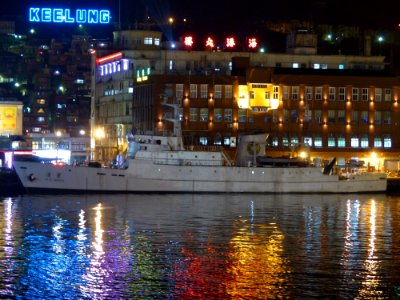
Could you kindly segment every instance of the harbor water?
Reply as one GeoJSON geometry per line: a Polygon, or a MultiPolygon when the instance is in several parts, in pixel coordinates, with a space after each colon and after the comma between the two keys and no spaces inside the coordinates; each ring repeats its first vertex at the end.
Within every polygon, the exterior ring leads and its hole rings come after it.
{"type": "Polygon", "coordinates": [[[400,293],[400,196],[383,194],[349,195],[307,195],[199,194],[130,194],[126,195],[28,195],[0,198],[0,297],[8,299],[281,299],[396,299],[400,293]]]}

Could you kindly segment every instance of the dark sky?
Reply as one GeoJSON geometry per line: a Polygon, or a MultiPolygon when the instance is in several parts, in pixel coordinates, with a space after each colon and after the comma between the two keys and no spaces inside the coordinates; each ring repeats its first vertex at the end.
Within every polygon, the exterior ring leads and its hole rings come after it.
{"type": "Polygon", "coordinates": [[[378,1],[368,0],[283,0],[258,0],[240,1],[238,6],[237,1],[229,0],[137,0],[83,0],[66,1],[58,0],[14,0],[3,6],[0,12],[1,17],[19,15],[23,21],[29,6],[47,7],[57,7],[62,6],[76,8],[92,7],[99,8],[107,8],[111,10],[115,21],[119,20],[119,11],[123,22],[143,21],[146,15],[150,16],[153,21],[160,22],[172,15],[178,22],[187,17],[187,29],[194,31],[222,31],[226,33],[247,30],[253,30],[263,21],[286,21],[294,19],[304,20],[321,24],[339,24],[372,27],[376,29],[392,29],[397,27],[400,22],[400,1],[394,0],[382,0],[378,1]],[[121,10],[118,8],[121,3],[121,10]]]}

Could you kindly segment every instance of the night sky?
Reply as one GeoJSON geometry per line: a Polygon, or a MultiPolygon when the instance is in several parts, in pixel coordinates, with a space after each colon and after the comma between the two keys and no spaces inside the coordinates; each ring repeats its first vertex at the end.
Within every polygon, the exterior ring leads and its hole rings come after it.
{"type": "Polygon", "coordinates": [[[20,20],[27,19],[26,15],[29,6],[48,7],[95,8],[107,8],[111,10],[115,22],[120,19],[123,24],[145,21],[148,15],[151,21],[159,23],[171,16],[175,18],[176,22],[182,22],[183,18],[187,19],[185,25],[188,31],[199,32],[213,32],[218,31],[225,34],[235,33],[245,31],[253,31],[266,21],[287,21],[295,19],[320,24],[339,24],[369,27],[375,29],[395,29],[400,22],[400,2],[391,0],[372,1],[360,0],[305,0],[301,1],[285,0],[271,1],[259,0],[243,1],[241,5],[237,5],[236,1],[220,0],[201,0],[197,1],[189,0],[101,0],[69,1],[53,0],[16,0],[1,8],[0,16],[4,19],[19,15],[20,20]],[[121,10],[117,9],[121,3],[121,10]]]}

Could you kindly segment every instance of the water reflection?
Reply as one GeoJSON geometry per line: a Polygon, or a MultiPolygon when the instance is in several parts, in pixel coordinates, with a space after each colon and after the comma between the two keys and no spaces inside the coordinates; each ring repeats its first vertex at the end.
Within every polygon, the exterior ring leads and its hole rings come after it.
{"type": "Polygon", "coordinates": [[[146,195],[115,195],[67,196],[28,196],[21,198],[6,198],[1,203],[0,278],[0,297],[27,299],[53,298],[64,299],[215,299],[316,298],[320,297],[357,299],[374,298],[389,298],[394,296],[394,287],[400,285],[400,240],[396,232],[400,232],[400,199],[381,195],[146,195]]]}

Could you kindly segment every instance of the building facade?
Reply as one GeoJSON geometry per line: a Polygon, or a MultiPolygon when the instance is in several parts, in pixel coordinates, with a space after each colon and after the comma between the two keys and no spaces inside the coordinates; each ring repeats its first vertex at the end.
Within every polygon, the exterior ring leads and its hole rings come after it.
{"type": "MultiPolygon", "coordinates": [[[[93,96],[95,126],[103,129],[106,133],[95,141],[99,152],[97,158],[109,160],[117,153],[126,150],[126,134],[138,131],[157,134],[166,134],[172,130],[172,124],[166,120],[172,116],[172,111],[162,103],[173,103],[179,106],[179,116],[185,145],[222,146],[234,152],[240,134],[248,132],[270,132],[267,155],[278,156],[290,153],[290,145],[307,144],[310,148],[312,158],[324,161],[338,156],[339,161],[362,160],[377,169],[383,169],[386,160],[399,158],[400,142],[396,135],[399,117],[398,113],[399,79],[385,71],[384,58],[379,56],[333,56],[231,52],[190,51],[165,49],[141,50],[137,47],[139,43],[136,39],[134,48],[111,53],[96,59],[95,72],[95,92],[93,96]]],[[[150,41],[151,32],[147,32],[140,38],[150,41]]],[[[124,36],[133,38],[133,34],[124,36]]],[[[125,45],[131,44],[125,40],[125,45]]]]}

